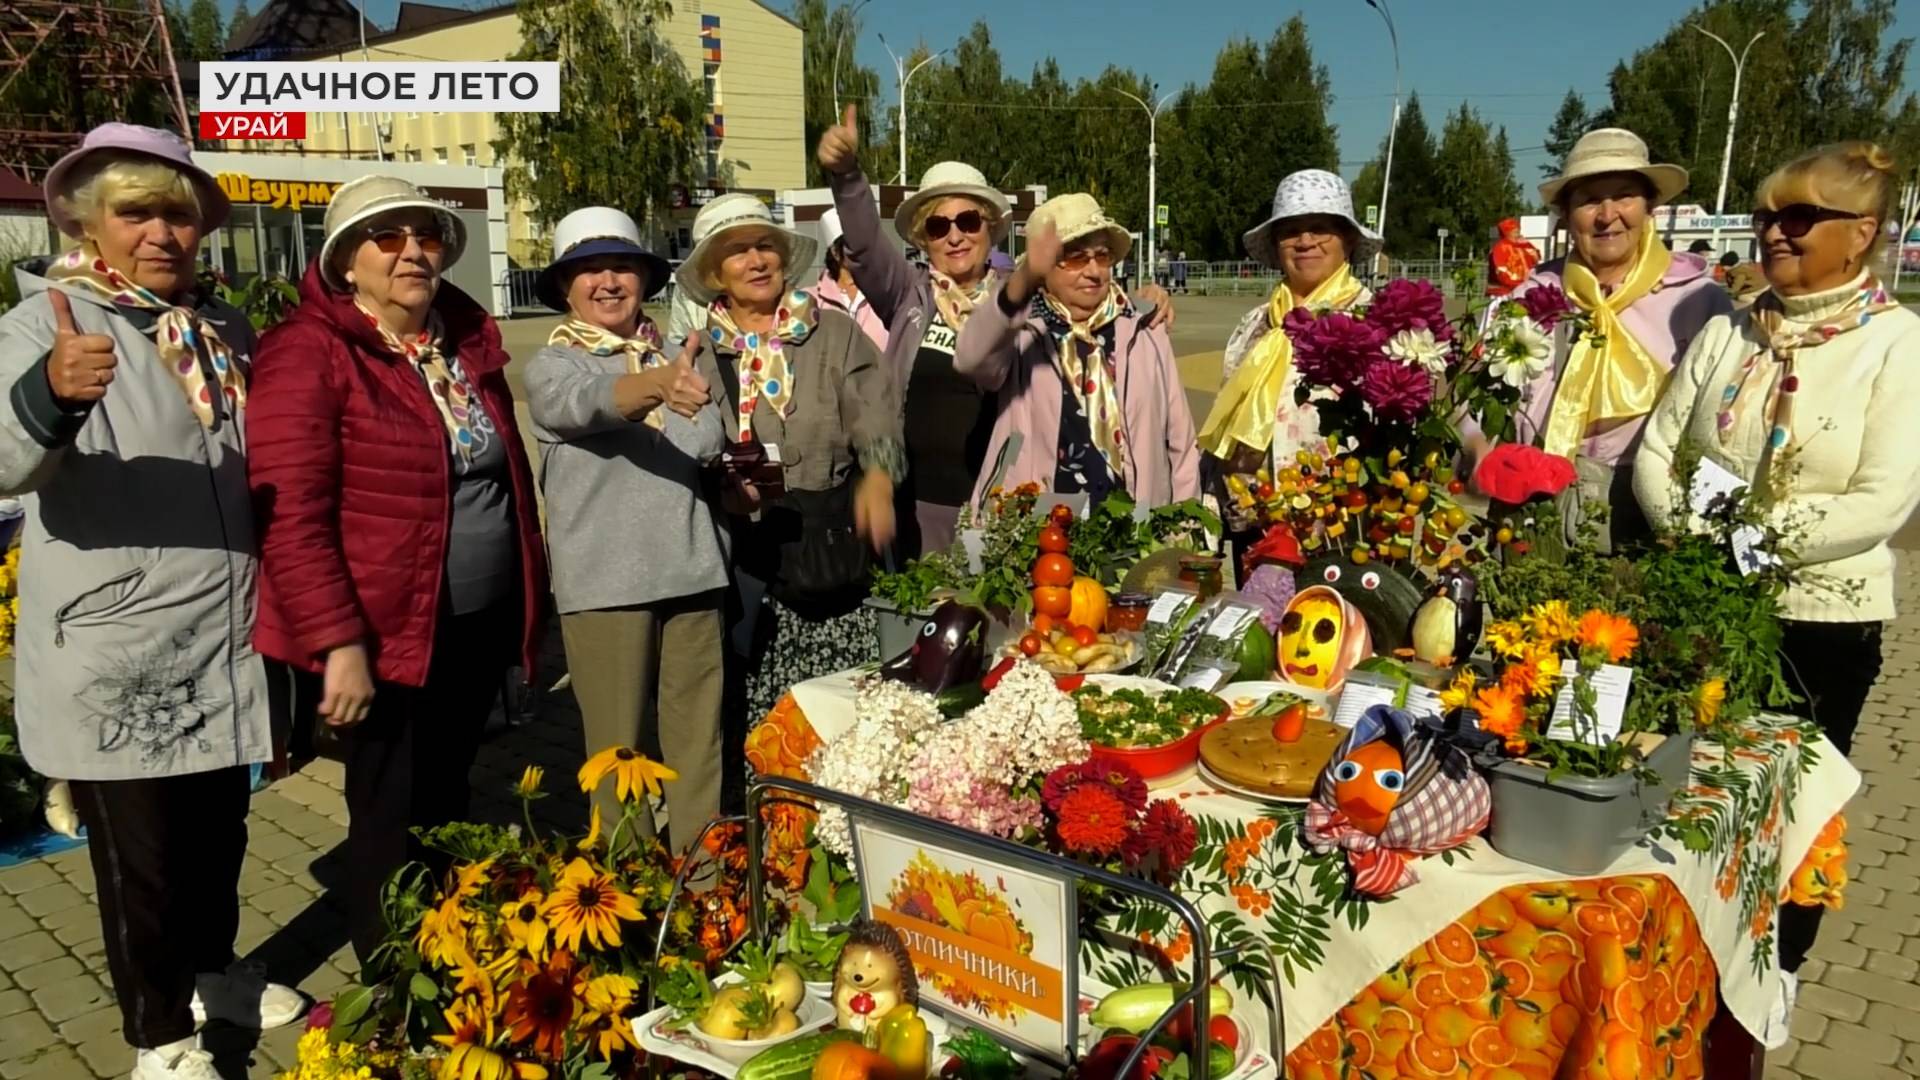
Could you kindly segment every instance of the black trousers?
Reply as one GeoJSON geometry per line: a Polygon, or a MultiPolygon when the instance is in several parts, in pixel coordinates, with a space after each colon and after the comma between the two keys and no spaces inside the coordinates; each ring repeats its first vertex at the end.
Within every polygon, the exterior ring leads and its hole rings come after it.
{"type": "Polygon", "coordinates": [[[238,884],[246,848],[250,777],[248,767],[237,766],[204,773],[121,781],[72,781],[70,786],[79,817],[87,829],[109,970],[123,1018],[124,1037],[136,1048],[153,1048],[190,1037],[195,1029],[190,1007],[197,973],[223,971],[232,960],[239,919],[238,884]]]}
{"type": "MultiPolygon", "coordinates": [[[[367,719],[341,733],[345,770],[345,796],[349,814],[345,884],[351,938],[358,961],[366,969],[389,932],[379,898],[387,880],[408,861],[421,861],[437,876],[445,872],[447,858],[423,849],[411,832],[469,818],[471,772],[486,721],[520,641],[521,627],[517,603],[464,615],[441,614],[426,684],[418,688],[378,681],[367,719]]],[[[304,672],[297,675],[297,711],[311,717],[322,695],[322,677],[304,672]]]]}
{"type": "MultiPolygon", "coordinates": [[[[1789,711],[1817,722],[1828,740],[1843,754],[1850,756],[1853,739],[1868,692],[1878,678],[1882,663],[1882,623],[1824,623],[1784,620],[1783,656],[1789,683],[1804,700],[1789,711]]],[[[1782,970],[1797,972],[1816,939],[1824,909],[1788,904],[1781,907],[1780,948],[1782,970]]]]}

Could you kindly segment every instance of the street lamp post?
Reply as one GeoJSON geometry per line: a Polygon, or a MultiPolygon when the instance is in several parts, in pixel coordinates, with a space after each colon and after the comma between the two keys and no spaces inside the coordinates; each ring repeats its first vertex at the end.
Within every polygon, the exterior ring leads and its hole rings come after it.
{"type": "Polygon", "coordinates": [[[1384,238],[1394,152],[1401,107],[1401,72],[1397,41],[1397,32],[1385,0],[1365,0],[1366,4],[1376,10],[1382,17],[1388,30],[1393,54],[1395,77],[1395,87],[1389,134],[1389,142],[1383,171],[1379,205],[1379,233],[1384,238]]]}
{"type": "Polygon", "coordinates": [[[1148,193],[1145,270],[1140,280],[1144,282],[1154,281],[1157,253],[1157,114],[1176,95],[1171,93],[1161,97],[1156,103],[1149,105],[1147,101],[1125,90],[1115,87],[1116,91],[1137,103],[1147,112],[1149,119],[1149,189],[1148,193]]]}
{"type": "Polygon", "coordinates": [[[1728,125],[1715,208],[1715,218],[1711,241],[1717,253],[1718,249],[1732,154],[1734,149],[1735,127],[1737,122],[1740,88],[1745,60],[1753,45],[1765,34],[1758,31],[1737,56],[1727,41],[1697,24],[1690,24],[1696,30],[1720,44],[1734,63],[1734,79],[1728,114],[1728,125]]]}
{"type": "Polygon", "coordinates": [[[1440,272],[1444,278],[1445,270],[1446,241],[1451,232],[1446,228],[1439,228],[1437,231],[1439,246],[1439,254],[1440,272]]]}
{"type": "MultiPolygon", "coordinates": [[[[839,70],[840,58],[845,35],[837,34],[835,38],[835,50],[833,66],[834,113],[836,118],[842,114],[842,106],[840,98],[839,70]]],[[[855,18],[859,10],[872,0],[858,0],[850,10],[845,25],[851,31],[856,25],[855,18]]],[[[831,26],[832,14],[830,10],[827,17],[831,26]]]]}
{"type": "Polygon", "coordinates": [[[882,34],[877,37],[894,61],[898,91],[899,171],[897,183],[904,186],[908,183],[907,176],[908,149],[907,136],[907,84],[914,74],[944,54],[945,50],[933,53],[909,70],[904,70],[904,60],[894,53],[882,34]]]}

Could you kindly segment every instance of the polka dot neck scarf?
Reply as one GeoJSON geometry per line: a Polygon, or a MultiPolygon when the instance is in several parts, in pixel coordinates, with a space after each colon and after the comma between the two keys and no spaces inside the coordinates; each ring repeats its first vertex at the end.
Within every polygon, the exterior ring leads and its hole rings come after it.
{"type": "MultiPolygon", "coordinates": [[[[570,316],[554,329],[548,340],[549,345],[577,348],[598,356],[625,355],[628,374],[641,374],[644,370],[668,363],[663,351],[662,340],[656,324],[646,316],[640,315],[634,337],[628,338],[574,316],[570,316]]],[[[647,413],[644,423],[657,430],[664,429],[664,410],[656,408],[647,413]]]]}
{"type": "Polygon", "coordinates": [[[225,413],[235,417],[246,402],[247,367],[223,341],[214,326],[192,307],[171,305],[111,267],[88,246],[68,252],[53,262],[46,278],[86,292],[117,306],[155,313],[150,330],[160,357],[181,389],[193,413],[204,428],[215,428],[218,418],[212,401],[217,393],[226,400],[225,413]],[[212,381],[198,354],[203,346],[211,366],[212,381]]]}
{"type": "Polygon", "coordinates": [[[1766,345],[1749,357],[1724,389],[1715,427],[1722,444],[1728,443],[1755,411],[1764,410],[1762,417],[1767,429],[1766,454],[1777,455],[1791,444],[1794,399],[1800,384],[1795,368],[1797,350],[1817,346],[1871,321],[1876,315],[1899,306],[1870,273],[1841,289],[1806,297],[1784,298],[1768,290],[1753,307],[1753,325],[1766,345]]]}
{"type": "Polygon", "coordinates": [[[441,352],[445,326],[437,312],[430,312],[427,325],[418,333],[404,340],[385,326],[373,313],[356,299],[355,306],[379,335],[386,348],[412,365],[421,376],[446,428],[453,452],[463,461],[470,461],[476,443],[470,421],[474,406],[470,388],[455,372],[452,360],[441,352]]]}
{"type": "Polygon", "coordinates": [[[739,388],[737,412],[739,437],[743,442],[752,438],[752,418],[761,401],[781,415],[789,415],[792,407],[792,369],[786,350],[804,342],[817,325],[818,315],[811,294],[798,290],[788,293],[776,311],[772,328],[765,334],[743,332],[731,316],[726,297],[717,298],[708,308],[707,335],[716,350],[738,354],[737,373],[739,388]]]}
{"type": "Polygon", "coordinates": [[[1042,289],[1035,298],[1034,310],[1050,331],[1056,346],[1055,364],[1088,418],[1094,442],[1116,477],[1124,477],[1125,444],[1124,419],[1116,389],[1116,360],[1111,354],[1112,334],[1101,332],[1131,310],[1124,294],[1113,286],[1099,308],[1086,321],[1075,321],[1069,309],[1042,289]]]}
{"type": "Polygon", "coordinates": [[[970,287],[962,287],[946,274],[932,269],[930,275],[934,303],[940,319],[957,334],[963,328],[968,317],[977,305],[984,302],[995,283],[996,275],[988,270],[970,287]]]}

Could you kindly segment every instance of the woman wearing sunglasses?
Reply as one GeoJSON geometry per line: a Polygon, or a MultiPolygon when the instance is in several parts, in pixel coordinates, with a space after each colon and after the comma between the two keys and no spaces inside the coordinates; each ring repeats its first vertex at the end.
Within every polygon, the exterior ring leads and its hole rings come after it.
{"type": "Polygon", "coordinates": [[[1129,231],[1107,217],[1091,194],[1059,195],[1036,209],[1029,223],[1029,246],[1025,257],[990,301],[978,307],[959,339],[954,365],[985,391],[998,393],[999,406],[984,470],[971,494],[978,503],[992,490],[1033,483],[1057,492],[1085,492],[1095,503],[1114,490],[1125,490],[1141,506],[1154,507],[1199,495],[1199,458],[1193,424],[1167,332],[1139,314],[1114,282],[1111,268],[1129,253],[1129,231]]]}
{"type": "MultiPolygon", "coordinates": [[[[1677,447],[1687,444],[1703,453],[1702,468],[1719,467],[1766,493],[1797,561],[1795,581],[1784,592],[1785,638],[1782,651],[1789,678],[1804,701],[1793,708],[1818,723],[1836,748],[1848,754],[1864,700],[1880,671],[1882,623],[1896,614],[1891,538],[1920,504],[1920,442],[1912,432],[1912,403],[1920,398],[1920,318],[1895,302],[1870,269],[1891,215],[1899,171],[1882,147],[1857,141],[1820,149],[1785,165],[1761,183],[1752,220],[1770,288],[1750,307],[1706,326],[1649,421],[1635,465],[1635,487],[1650,518],[1659,523],[1683,516],[1672,473],[1677,447]]],[[[1794,972],[1814,940],[1820,909],[1786,905],[1782,909],[1781,967],[1794,972]]]]}
{"type": "MultiPolygon", "coordinates": [[[[1645,537],[1649,528],[1633,492],[1632,465],[1645,419],[1659,399],[1671,370],[1710,319],[1731,310],[1731,302],[1700,255],[1671,252],[1661,243],[1652,211],[1685,190],[1688,173],[1676,165],[1651,163],[1645,143],[1630,131],[1608,128],[1587,133],[1570,150],[1561,175],[1540,186],[1541,202],[1555,210],[1571,236],[1573,252],[1565,258],[1541,264],[1510,299],[1547,284],[1559,288],[1591,321],[1594,332],[1575,341],[1567,328],[1556,333],[1553,351],[1523,390],[1516,435],[1575,462],[1578,481],[1560,502],[1569,536],[1582,526],[1580,507],[1597,501],[1610,508],[1606,523],[1592,522],[1604,547],[1645,537]]],[[[1464,425],[1470,455],[1482,456],[1489,443],[1472,422],[1464,425]]]]}
{"type": "MultiPolygon", "coordinates": [[[[988,260],[1012,227],[1011,205],[975,167],[958,162],[939,162],[925,170],[918,189],[901,204],[892,221],[897,235],[925,253],[926,265],[910,263],[894,239],[883,234],[876,198],[860,168],[855,108],[849,105],[841,123],[822,135],[817,158],[829,177],[842,226],[847,269],[887,329],[885,362],[902,415],[909,472],[901,490],[900,536],[896,547],[905,558],[950,546],[959,509],[967,503],[984,466],[996,414],[988,395],[955,367],[956,342],[972,313],[984,306],[998,278],[988,260]]],[[[1155,323],[1170,323],[1172,311],[1164,290],[1155,288],[1141,292],[1155,323]]]]}
{"type": "Polygon", "coordinates": [[[349,917],[354,948],[364,967],[387,933],[378,899],[386,878],[410,858],[435,863],[411,838],[411,829],[464,819],[478,738],[509,667],[519,662],[532,672],[547,585],[532,477],[503,369],[508,361],[493,317],[441,275],[460,258],[466,237],[460,221],[402,179],[372,175],[341,185],[328,208],[320,257],[306,270],[298,307],[261,344],[248,419],[250,481],[259,515],[263,555],[256,646],[296,669],[295,722],[309,722],[315,714],[341,734],[345,746],[349,917]]]}

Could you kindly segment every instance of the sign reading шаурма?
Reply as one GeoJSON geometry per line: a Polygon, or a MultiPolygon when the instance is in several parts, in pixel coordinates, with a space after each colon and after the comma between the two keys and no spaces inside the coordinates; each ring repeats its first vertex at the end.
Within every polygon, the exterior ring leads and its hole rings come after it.
{"type": "MultiPolygon", "coordinates": [[[[341,184],[327,181],[279,180],[258,179],[244,173],[219,173],[216,179],[221,190],[235,205],[258,205],[266,208],[299,210],[305,207],[326,207],[341,184]]],[[[487,191],[477,188],[454,188],[423,186],[421,190],[429,197],[454,210],[485,208],[487,191]]]]}

